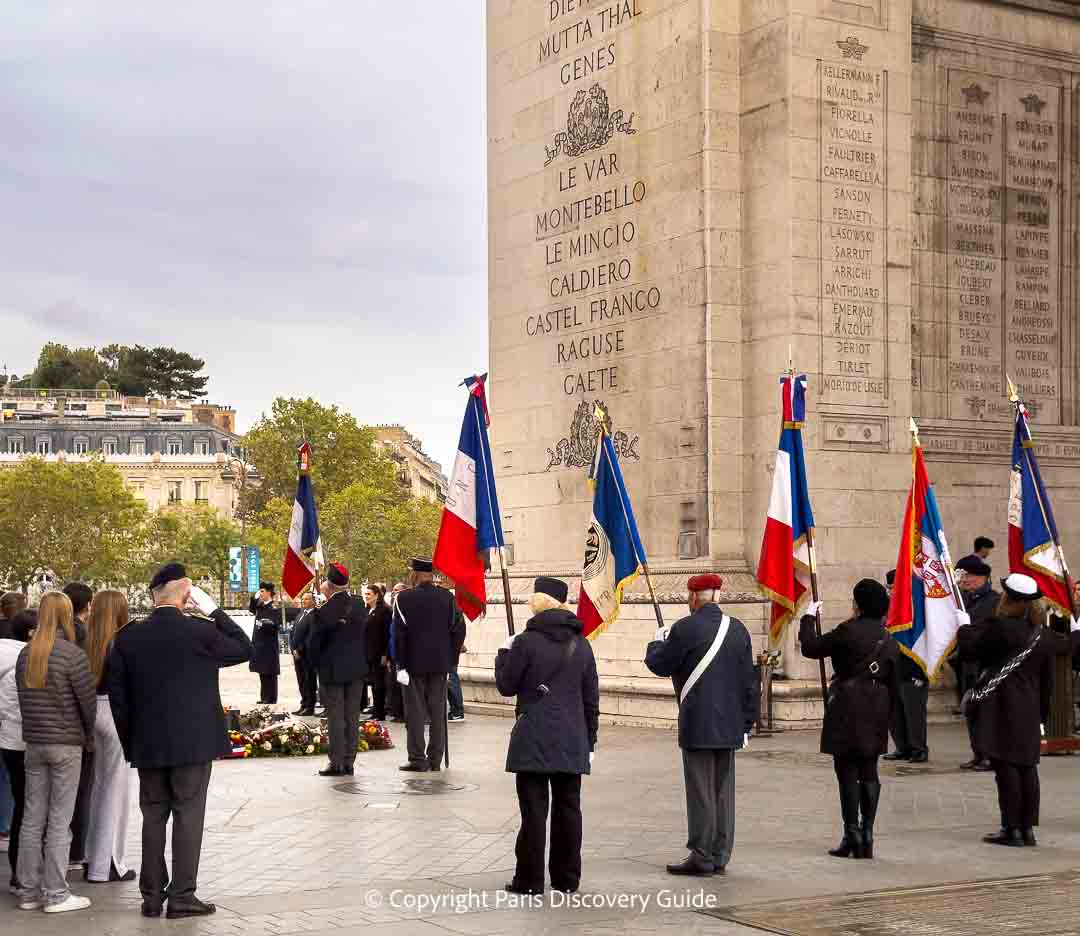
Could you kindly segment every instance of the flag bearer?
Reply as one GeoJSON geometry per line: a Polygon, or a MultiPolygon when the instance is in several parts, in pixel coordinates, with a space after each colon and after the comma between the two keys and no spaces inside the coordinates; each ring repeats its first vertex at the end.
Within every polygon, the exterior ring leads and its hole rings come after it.
{"type": "Polygon", "coordinates": [[[723,612],[716,602],[724,581],[718,574],[704,574],[688,579],[690,615],[679,620],[669,629],[661,628],[648,646],[645,664],[656,676],[672,676],[679,705],[679,742],[683,758],[690,854],[682,863],[666,866],[670,874],[703,876],[724,873],[734,846],[735,750],[742,747],[757,715],[757,696],[751,639],[743,623],[723,612]]]}
{"type": "Polygon", "coordinates": [[[840,845],[828,853],[836,858],[873,858],[873,830],[881,789],[878,773],[878,759],[887,749],[888,730],[895,691],[894,671],[900,648],[884,626],[883,619],[888,610],[889,599],[885,587],[871,579],[863,579],[853,589],[852,617],[820,636],[814,624],[821,604],[810,606],[801,621],[799,642],[804,656],[811,659],[831,658],[834,672],[822,729],[821,752],[832,755],[838,782],[844,833],[840,845]]]}

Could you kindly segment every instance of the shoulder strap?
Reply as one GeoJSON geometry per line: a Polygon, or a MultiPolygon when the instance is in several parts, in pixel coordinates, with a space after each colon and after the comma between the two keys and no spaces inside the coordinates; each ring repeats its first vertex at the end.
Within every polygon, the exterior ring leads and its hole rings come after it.
{"type": "Polygon", "coordinates": [[[712,643],[706,653],[699,662],[684,685],[680,695],[680,705],[684,702],[691,690],[711,664],[717,655],[727,635],[730,624],[730,618],[724,613],[712,643]]]}
{"type": "Polygon", "coordinates": [[[999,685],[1013,672],[1017,669],[1032,652],[1042,636],[1041,626],[1036,632],[1030,644],[1022,651],[1007,662],[998,673],[993,676],[984,687],[973,691],[972,698],[976,701],[981,701],[994,692],[999,685]]]}

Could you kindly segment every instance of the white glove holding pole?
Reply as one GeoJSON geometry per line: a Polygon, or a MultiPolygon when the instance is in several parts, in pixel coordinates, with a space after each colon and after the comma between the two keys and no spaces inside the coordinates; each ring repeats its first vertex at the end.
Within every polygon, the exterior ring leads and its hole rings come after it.
{"type": "Polygon", "coordinates": [[[665,641],[668,639],[670,632],[670,627],[663,626],[658,628],[654,635],[653,641],[665,641]]]}
{"type": "Polygon", "coordinates": [[[405,670],[399,670],[396,676],[396,680],[401,686],[406,687],[410,685],[410,678],[409,673],[405,670]]]}
{"type": "Polygon", "coordinates": [[[1080,631],[1080,616],[1076,617],[1072,617],[1070,627],[1071,632],[1075,632],[1080,631]]]}
{"type": "Polygon", "coordinates": [[[508,651],[512,649],[512,646],[517,634],[513,634],[508,636],[504,642],[500,645],[500,650],[506,650],[508,651]]]}
{"type": "Polygon", "coordinates": [[[820,617],[823,606],[822,600],[816,600],[809,603],[804,614],[807,616],[814,617],[820,617]]]}
{"type": "Polygon", "coordinates": [[[967,612],[958,609],[955,613],[956,620],[958,627],[963,627],[971,624],[970,616],[967,612]]]}
{"type": "Polygon", "coordinates": [[[590,767],[593,765],[595,756],[595,752],[590,752],[589,755],[589,761],[590,767]]]}
{"type": "Polygon", "coordinates": [[[218,605],[214,601],[204,590],[197,586],[192,585],[190,596],[190,601],[201,614],[208,616],[218,609],[218,605]]]}

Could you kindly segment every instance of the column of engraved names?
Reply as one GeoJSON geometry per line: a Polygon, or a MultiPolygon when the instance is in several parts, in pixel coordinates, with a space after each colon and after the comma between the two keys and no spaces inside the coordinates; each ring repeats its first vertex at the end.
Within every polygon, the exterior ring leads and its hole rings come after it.
{"type": "Polygon", "coordinates": [[[1006,248],[1005,368],[1040,422],[1060,423],[1060,323],[1059,300],[1060,228],[1059,89],[1010,82],[1004,107],[1007,123],[1006,168],[1006,248]]]}
{"type": "Polygon", "coordinates": [[[819,300],[821,308],[822,401],[863,405],[883,405],[887,398],[887,317],[886,232],[887,178],[886,157],[888,72],[854,63],[822,62],[818,63],[819,107],[819,300]]]}
{"type": "Polygon", "coordinates": [[[999,111],[999,81],[991,77],[950,70],[948,81],[948,126],[946,196],[946,232],[948,351],[948,402],[950,418],[1004,418],[1007,414],[1002,394],[1002,340],[1004,267],[1002,245],[1003,144],[999,111]]]}

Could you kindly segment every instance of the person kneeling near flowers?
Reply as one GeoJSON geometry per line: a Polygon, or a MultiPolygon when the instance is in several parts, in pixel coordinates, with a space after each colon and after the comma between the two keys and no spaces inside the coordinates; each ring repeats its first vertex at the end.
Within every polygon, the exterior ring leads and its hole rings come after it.
{"type": "Polygon", "coordinates": [[[599,698],[598,674],[591,644],[582,635],[583,625],[567,606],[568,586],[555,578],[537,577],[529,604],[533,614],[523,634],[509,637],[498,652],[495,663],[496,685],[503,696],[517,696],[516,719],[509,741],[506,770],[515,774],[521,821],[516,847],[517,864],[513,880],[505,886],[509,893],[534,895],[543,893],[546,830],[550,788],[552,821],[549,869],[552,889],[569,893],[577,891],[581,875],[582,816],[580,803],[581,776],[590,773],[598,732],[599,698]]]}

